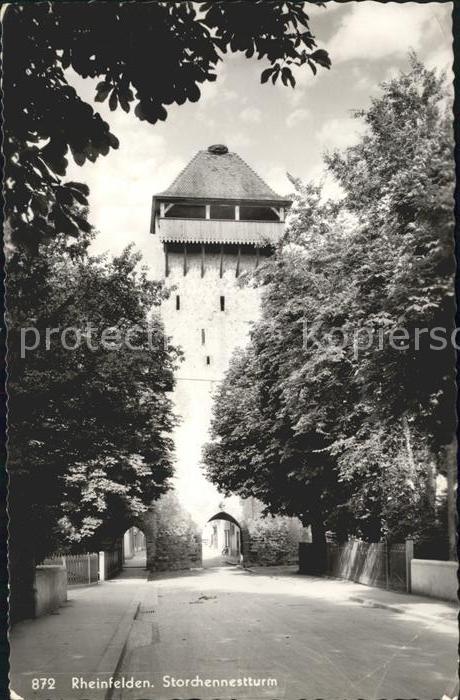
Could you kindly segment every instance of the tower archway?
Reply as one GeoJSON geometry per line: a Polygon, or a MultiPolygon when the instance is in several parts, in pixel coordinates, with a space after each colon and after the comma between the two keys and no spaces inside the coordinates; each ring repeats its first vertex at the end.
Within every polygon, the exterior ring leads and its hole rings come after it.
{"type": "Polygon", "coordinates": [[[225,511],[219,511],[210,517],[205,523],[202,532],[202,560],[204,568],[211,568],[231,564],[241,564],[244,558],[243,554],[246,537],[245,536],[244,529],[237,519],[225,511]]]}
{"type": "Polygon", "coordinates": [[[141,569],[145,570],[147,566],[147,554],[146,537],[142,529],[134,525],[133,525],[124,532],[122,541],[123,545],[123,569],[141,569]]]}

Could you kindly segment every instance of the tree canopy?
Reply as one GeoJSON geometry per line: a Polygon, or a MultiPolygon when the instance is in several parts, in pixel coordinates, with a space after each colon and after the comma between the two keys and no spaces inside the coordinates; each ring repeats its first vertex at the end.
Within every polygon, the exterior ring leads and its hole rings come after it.
{"type": "Polygon", "coordinates": [[[285,85],[295,86],[294,67],[305,66],[316,72],[318,66],[330,67],[327,51],[317,48],[304,3],[227,0],[223,2],[47,2],[9,5],[5,13],[4,92],[6,183],[6,214],[11,224],[13,241],[33,248],[60,233],[77,237],[88,228],[88,222],[79,213],[79,207],[87,205],[88,187],[82,183],[64,182],[70,155],[79,166],[118,147],[118,139],[92,105],[82,100],[68,80],[68,68],[82,77],[98,78],[95,101],[108,101],[111,111],[119,106],[128,113],[133,106],[136,117],[152,124],[167,118],[167,106],[200,99],[200,85],[216,79],[215,68],[226,52],[238,52],[264,61],[266,66],[261,73],[262,82],[279,80],[285,85]]]}
{"type": "Polygon", "coordinates": [[[159,284],[148,280],[139,263],[139,255],[128,249],[112,260],[81,255],[81,246],[72,252],[61,238],[47,246],[46,255],[34,256],[14,255],[9,264],[9,297],[17,302],[9,307],[9,458],[11,531],[16,538],[25,530],[25,538],[32,544],[35,557],[39,559],[59,546],[89,547],[93,537],[139,515],[161,494],[167,490],[172,472],[172,442],[169,435],[174,424],[169,393],[173,386],[173,370],[178,354],[169,344],[157,315],[152,309],[159,304],[163,293],[159,284]]]}
{"type": "Polygon", "coordinates": [[[394,539],[420,535],[439,518],[434,484],[437,473],[446,471],[445,451],[455,432],[454,354],[449,335],[453,327],[453,188],[452,137],[448,95],[443,79],[425,68],[412,55],[409,70],[382,84],[368,109],[355,115],[368,127],[357,145],[328,155],[326,163],[345,192],[341,202],[325,202],[319,187],[293,179],[296,189],[287,234],[273,258],[258,272],[263,291],[262,317],[253,327],[249,348],[235,360],[222,385],[216,401],[210,441],[203,454],[206,473],[224,491],[259,497],[271,511],[298,515],[321,538],[326,528],[375,540],[385,535],[394,539]],[[428,334],[434,328],[444,329],[445,346],[428,334]]]}

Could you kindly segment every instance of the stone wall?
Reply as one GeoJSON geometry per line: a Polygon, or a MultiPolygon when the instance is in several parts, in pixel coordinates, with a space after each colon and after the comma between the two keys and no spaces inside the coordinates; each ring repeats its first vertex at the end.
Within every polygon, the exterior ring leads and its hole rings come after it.
{"type": "Polygon", "coordinates": [[[201,566],[201,535],[188,514],[181,506],[174,492],[170,492],[161,498],[153,507],[148,516],[149,522],[143,528],[147,542],[147,568],[151,571],[159,571],[189,569],[201,566]],[[148,546],[154,538],[154,546],[148,546]]]}
{"type": "Polygon", "coordinates": [[[459,584],[457,576],[458,568],[458,562],[454,561],[443,561],[412,559],[411,564],[411,592],[415,594],[428,596],[444,600],[453,601],[457,602],[459,584]]]}
{"type": "MultiPolygon", "coordinates": [[[[255,498],[242,499],[235,496],[222,501],[222,507],[219,512],[228,516],[236,522],[240,529],[242,562],[243,566],[260,565],[265,566],[289,564],[297,564],[299,543],[309,539],[309,533],[297,518],[280,516],[263,515],[264,505],[255,498]]],[[[207,517],[212,517],[218,514],[208,512],[207,517]]],[[[235,559],[234,563],[239,563],[239,558],[235,559]]]]}
{"type": "MultiPolygon", "coordinates": [[[[151,571],[182,570],[202,567],[202,526],[206,522],[196,525],[190,515],[183,507],[176,493],[171,491],[159,499],[136,524],[145,533],[147,552],[147,569],[151,571]]],[[[246,500],[234,498],[232,502],[234,507],[223,512],[233,517],[240,527],[242,562],[244,566],[258,565],[269,566],[298,563],[299,543],[309,537],[298,519],[289,517],[262,515],[263,504],[255,499],[246,500]]],[[[240,563],[239,555],[233,563],[240,563]]]]}
{"type": "Polygon", "coordinates": [[[62,605],[67,599],[67,576],[65,566],[44,565],[36,566],[34,590],[34,616],[38,617],[52,612],[62,605]]]}
{"type": "Polygon", "coordinates": [[[149,570],[153,570],[156,556],[157,523],[156,508],[154,504],[136,523],[136,526],[140,528],[144,534],[146,545],[146,568],[149,570]]]}

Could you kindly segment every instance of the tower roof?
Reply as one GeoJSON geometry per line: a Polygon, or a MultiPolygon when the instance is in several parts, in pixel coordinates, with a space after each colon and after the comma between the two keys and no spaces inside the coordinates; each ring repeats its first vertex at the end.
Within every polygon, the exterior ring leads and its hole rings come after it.
{"type": "Polygon", "coordinates": [[[240,201],[263,202],[281,204],[290,204],[290,200],[277,194],[264,181],[237,153],[229,152],[226,146],[218,144],[198,152],[167,189],[156,195],[157,198],[174,199],[185,199],[230,200],[240,201]]]}

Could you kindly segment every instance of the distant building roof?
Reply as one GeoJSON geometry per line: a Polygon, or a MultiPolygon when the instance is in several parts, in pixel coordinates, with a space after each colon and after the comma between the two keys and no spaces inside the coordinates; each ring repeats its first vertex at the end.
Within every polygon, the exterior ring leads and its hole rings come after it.
{"type": "Polygon", "coordinates": [[[157,199],[163,197],[168,199],[185,198],[216,200],[232,200],[286,204],[290,204],[290,200],[277,194],[264,181],[238,154],[230,152],[225,145],[217,144],[206,149],[199,151],[184,169],[179,174],[169,188],[156,195],[157,199]]]}

